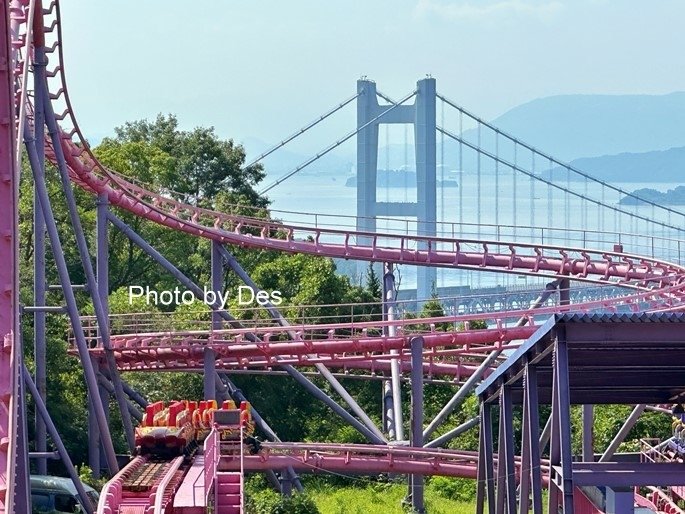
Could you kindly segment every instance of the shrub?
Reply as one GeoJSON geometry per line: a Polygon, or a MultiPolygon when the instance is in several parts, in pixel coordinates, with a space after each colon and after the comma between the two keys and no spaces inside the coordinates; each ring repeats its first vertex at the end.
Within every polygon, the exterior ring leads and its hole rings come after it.
{"type": "Polygon", "coordinates": [[[471,479],[446,477],[436,476],[430,480],[430,485],[437,493],[446,498],[457,501],[469,502],[474,500],[476,496],[476,481],[471,479]]]}
{"type": "Polygon", "coordinates": [[[296,493],[289,497],[284,497],[270,489],[265,489],[249,496],[246,503],[246,514],[320,514],[320,512],[312,499],[305,494],[301,493],[296,493]]]}

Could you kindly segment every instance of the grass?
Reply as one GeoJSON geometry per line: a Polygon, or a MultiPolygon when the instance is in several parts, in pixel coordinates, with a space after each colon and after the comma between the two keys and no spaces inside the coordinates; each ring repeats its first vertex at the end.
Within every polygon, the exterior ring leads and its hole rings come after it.
{"type": "MultiPolygon", "coordinates": [[[[362,488],[358,487],[335,487],[323,485],[317,488],[309,488],[308,493],[314,501],[322,514],[404,514],[401,503],[407,492],[407,485],[397,484],[377,484],[362,488]]],[[[467,502],[460,502],[448,499],[440,495],[430,487],[426,487],[425,500],[427,514],[470,514],[474,512],[475,504],[467,502]]]]}

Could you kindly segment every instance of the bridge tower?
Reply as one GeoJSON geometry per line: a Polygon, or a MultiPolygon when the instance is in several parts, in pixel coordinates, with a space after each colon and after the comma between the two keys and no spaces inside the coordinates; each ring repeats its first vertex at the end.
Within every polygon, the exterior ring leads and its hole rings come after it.
{"type": "MultiPolygon", "coordinates": [[[[417,218],[418,235],[436,236],[436,82],[434,78],[425,78],[417,82],[417,92],[414,104],[395,106],[391,104],[379,105],[375,82],[363,79],[357,81],[357,128],[368,126],[359,131],[357,138],[357,231],[376,232],[376,216],[409,216],[417,218]],[[378,138],[380,124],[410,124],[414,126],[417,197],[415,202],[379,202],[377,198],[378,138]]],[[[429,298],[433,289],[436,285],[436,269],[429,267],[419,267],[417,271],[417,299],[429,298]]],[[[368,238],[364,242],[369,243],[368,238]]]]}

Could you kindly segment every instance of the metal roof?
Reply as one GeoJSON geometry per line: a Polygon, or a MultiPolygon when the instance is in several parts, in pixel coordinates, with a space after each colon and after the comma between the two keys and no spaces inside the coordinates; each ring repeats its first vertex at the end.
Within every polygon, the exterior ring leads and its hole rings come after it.
{"type": "Polygon", "coordinates": [[[513,401],[521,404],[523,371],[527,362],[535,364],[538,370],[539,402],[551,404],[552,368],[554,343],[557,337],[565,337],[568,349],[569,379],[571,403],[582,404],[624,404],[672,402],[685,392],[685,313],[645,313],[625,314],[603,313],[591,314],[571,313],[552,316],[477,388],[476,393],[482,401],[495,402],[501,386],[505,383],[512,386],[513,401]]]}

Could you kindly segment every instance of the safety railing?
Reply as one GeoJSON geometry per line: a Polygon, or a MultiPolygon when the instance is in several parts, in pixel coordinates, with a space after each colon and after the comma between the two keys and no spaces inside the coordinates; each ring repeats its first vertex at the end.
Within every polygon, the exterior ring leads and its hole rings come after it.
{"type": "Polygon", "coordinates": [[[240,513],[243,514],[245,508],[244,475],[245,466],[244,461],[244,422],[245,421],[241,420],[240,427],[240,513]]]}
{"type": "Polygon", "coordinates": [[[668,462],[672,459],[662,450],[666,447],[667,442],[657,438],[642,438],[639,440],[640,448],[640,458],[641,462],[649,462],[653,463],[662,462],[668,462]]]}
{"type": "Polygon", "coordinates": [[[217,503],[217,489],[214,480],[216,476],[219,458],[219,432],[214,426],[203,443],[204,457],[204,488],[206,505],[209,505],[212,492],[213,493],[215,506],[217,503]]]}
{"type": "MultiPolygon", "coordinates": [[[[479,315],[501,311],[503,306],[510,308],[532,303],[546,287],[543,283],[537,286],[525,285],[489,288],[487,292],[475,294],[464,291],[429,299],[441,303],[446,314],[479,315]]],[[[197,310],[182,313],[164,312],[114,314],[110,316],[111,335],[175,332],[187,330],[201,330],[208,331],[212,330],[211,311],[197,310]]],[[[382,302],[360,302],[360,303],[284,305],[278,307],[285,320],[295,329],[299,326],[330,323],[343,320],[351,325],[382,320],[382,302]]],[[[265,317],[265,310],[261,307],[231,308],[230,312],[248,329],[273,328],[275,321],[265,317]]],[[[625,295],[626,289],[618,287],[589,286],[572,288],[568,293],[579,301],[602,300],[625,295]]],[[[396,300],[394,304],[398,318],[418,317],[417,299],[396,300]]],[[[81,321],[88,339],[99,342],[96,316],[82,316],[81,321]]],[[[546,304],[554,305],[558,303],[558,295],[551,295],[546,304]]]]}

